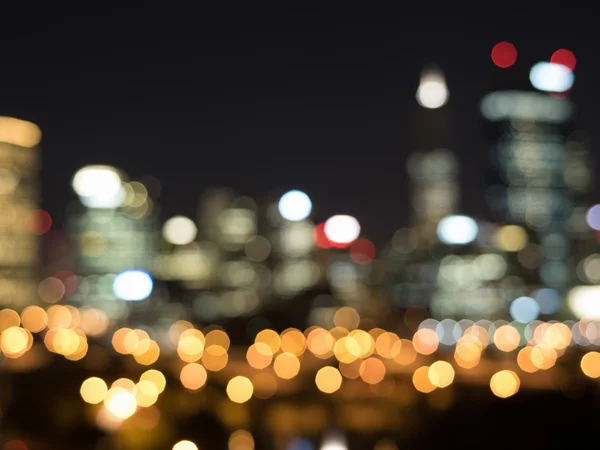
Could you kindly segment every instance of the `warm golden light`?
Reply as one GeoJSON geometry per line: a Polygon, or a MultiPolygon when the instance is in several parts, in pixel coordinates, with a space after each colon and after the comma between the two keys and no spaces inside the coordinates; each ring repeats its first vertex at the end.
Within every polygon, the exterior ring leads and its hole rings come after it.
{"type": "Polygon", "coordinates": [[[509,370],[502,370],[493,375],[490,381],[490,387],[492,391],[497,397],[504,398],[510,397],[518,392],[520,385],[520,380],[517,374],[509,370]]]}
{"type": "Polygon", "coordinates": [[[188,440],[184,440],[177,442],[172,448],[172,450],[198,450],[198,447],[192,442],[188,440]]]}
{"type": "Polygon", "coordinates": [[[452,384],[454,380],[455,374],[454,368],[448,362],[444,361],[436,361],[429,367],[428,372],[428,377],[431,383],[435,386],[439,388],[443,388],[447,387],[452,384]]]}
{"type": "Polygon", "coordinates": [[[96,377],[92,377],[85,380],[82,384],[80,389],[80,393],[82,398],[86,403],[93,404],[98,404],[105,400],[108,390],[106,383],[100,378],[96,377]]]}
{"type": "Polygon", "coordinates": [[[592,351],[585,354],[582,358],[580,364],[582,372],[587,376],[591,378],[600,378],[600,353],[592,351]]]}
{"type": "Polygon", "coordinates": [[[337,391],[341,387],[342,381],[342,376],[338,369],[331,366],[327,366],[320,369],[317,373],[315,378],[315,382],[319,390],[325,393],[330,394],[337,391]]]}
{"type": "Polygon", "coordinates": [[[299,373],[300,367],[300,362],[298,358],[293,354],[289,353],[280,353],[276,358],[273,365],[274,370],[277,376],[283,379],[290,379],[295,377],[299,373]]]}
{"type": "Polygon", "coordinates": [[[190,363],[183,367],[180,373],[180,379],[183,386],[188,389],[193,390],[197,390],[201,388],[206,384],[207,378],[207,374],[206,370],[202,365],[195,363],[190,363]]]}
{"type": "Polygon", "coordinates": [[[236,403],[244,403],[248,401],[252,396],[254,389],[252,382],[248,378],[241,376],[237,376],[232,378],[227,385],[226,391],[228,396],[230,400],[236,403]]]}

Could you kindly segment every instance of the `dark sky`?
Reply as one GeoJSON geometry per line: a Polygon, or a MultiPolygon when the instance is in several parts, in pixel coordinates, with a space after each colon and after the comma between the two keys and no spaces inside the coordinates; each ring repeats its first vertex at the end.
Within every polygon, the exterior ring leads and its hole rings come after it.
{"type": "Polygon", "coordinates": [[[151,173],[163,183],[161,206],[165,218],[173,214],[195,215],[197,196],[209,186],[231,186],[258,199],[277,194],[279,189],[302,188],[313,198],[317,221],[337,212],[357,215],[367,235],[381,243],[408,220],[408,201],[405,162],[407,154],[418,147],[448,146],[457,152],[462,163],[463,212],[485,215],[482,187],[488,142],[482,132],[477,103],[484,93],[520,78],[526,87],[528,70],[535,61],[547,60],[558,47],[572,49],[578,58],[573,96],[579,107],[580,126],[592,132],[598,118],[598,21],[590,10],[571,12],[552,4],[545,4],[555,15],[524,13],[523,9],[495,8],[435,15],[435,2],[420,15],[401,10],[304,8],[259,10],[255,7],[207,9],[199,2],[193,9],[169,11],[169,3],[160,3],[161,8],[100,9],[87,6],[81,12],[54,7],[39,11],[29,5],[4,16],[0,34],[2,49],[0,113],[37,122],[43,130],[43,204],[60,224],[67,202],[73,197],[69,179],[80,166],[94,162],[122,167],[133,179],[151,173]],[[414,97],[421,68],[433,62],[445,71],[452,98],[444,111],[420,111],[414,97]],[[496,69],[489,56],[492,46],[503,39],[515,43],[520,56],[514,69],[496,69]],[[422,141],[427,121],[445,120],[452,133],[422,141]]]}

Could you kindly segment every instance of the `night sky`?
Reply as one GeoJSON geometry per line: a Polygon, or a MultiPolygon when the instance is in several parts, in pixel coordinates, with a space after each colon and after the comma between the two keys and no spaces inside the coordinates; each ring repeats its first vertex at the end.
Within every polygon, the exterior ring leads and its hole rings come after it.
{"type": "Polygon", "coordinates": [[[409,209],[405,160],[410,151],[438,146],[456,150],[462,164],[463,213],[486,216],[483,190],[488,141],[483,131],[477,103],[487,91],[505,87],[516,80],[527,88],[529,67],[535,62],[548,59],[559,48],[571,49],[578,58],[573,99],[579,108],[578,127],[593,133],[598,119],[599,79],[597,18],[586,9],[575,13],[547,4],[556,14],[497,8],[435,16],[398,10],[303,8],[262,10],[254,6],[205,9],[201,2],[192,9],[169,11],[169,4],[161,4],[162,8],[95,9],[85,4],[81,12],[53,7],[40,11],[27,4],[18,11],[4,12],[0,36],[3,56],[0,74],[0,113],[36,122],[43,130],[42,202],[60,227],[68,201],[74,198],[69,181],[76,170],[85,164],[110,164],[125,170],[133,180],[149,173],[162,181],[161,209],[164,219],[174,214],[195,215],[198,196],[209,186],[229,186],[261,200],[290,188],[303,188],[314,200],[316,221],[337,213],[354,214],[363,224],[364,234],[381,243],[407,221],[409,209]],[[415,94],[421,69],[432,62],[445,71],[451,95],[449,104],[440,111],[422,111],[416,103],[415,94]],[[491,64],[490,48],[503,39],[514,43],[520,53],[516,66],[502,70],[491,64]],[[428,133],[442,120],[450,133],[428,133]]]}

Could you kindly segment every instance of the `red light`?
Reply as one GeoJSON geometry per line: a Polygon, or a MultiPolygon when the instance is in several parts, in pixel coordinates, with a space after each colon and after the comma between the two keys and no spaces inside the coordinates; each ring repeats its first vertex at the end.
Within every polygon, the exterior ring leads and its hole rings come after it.
{"type": "Polygon", "coordinates": [[[324,231],[325,227],[325,223],[321,223],[316,225],[314,229],[313,236],[314,241],[317,247],[324,249],[330,248],[334,248],[341,249],[349,247],[349,243],[340,244],[342,243],[336,243],[328,239],[324,231]]]}
{"type": "Polygon", "coordinates": [[[495,45],[492,50],[491,55],[492,60],[495,65],[501,68],[507,68],[511,66],[516,62],[517,56],[517,51],[514,45],[508,42],[500,42],[495,45]]]}
{"type": "Polygon", "coordinates": [[[322,223],[315,226],[314,231],[314,241],[316,245],[320,248],[331,248],[333,243],[327,238],[324,230],[325,226],[325,223],[322,223]]]}
{"type": "Polygon", "coordinates": [[[30,232],[37,235],[42,235],[47,233],[50,229],[52,225],[52,219],[49,213],[43,210],[33,210],[29,215],[27,222],[27,227],[30,232]]]}
{"type": "Polygon", "coordinates": [[[367,239],[362,238],[353,242],[350,247],[350,256],[356,263],[361,264],[366,264],[372,261],[375,257],[376,252],[375,245],[371,241],[367,239]]]}
{"type": "Polygon", "coordinates": [[[560,64],[568,67],[572,72],[575,68],[576,64],[576,58],[574,54],[570,51],[565,49],[560,49],[554,52],[550,60],[551,63],[560,64]]]}

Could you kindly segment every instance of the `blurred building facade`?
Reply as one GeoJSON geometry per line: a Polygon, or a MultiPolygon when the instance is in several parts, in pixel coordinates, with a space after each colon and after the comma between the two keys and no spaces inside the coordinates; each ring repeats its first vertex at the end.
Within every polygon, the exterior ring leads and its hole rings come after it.
{"type": "Polygon", "coordinates": [[[22,308],[38,301],[37,291],[39,280],[40,249],[39,242],[39,221],[44,219],[39,210],[39,171],[40,165],[38,145],[41,139],[41,132],[35,124],[14,118],[0,117],[0,200],[2,213],[0,215],[0,305],[15,308],[22,308]]]}

